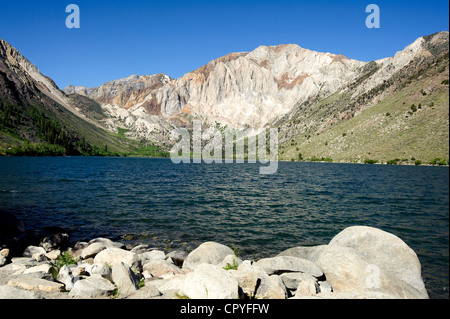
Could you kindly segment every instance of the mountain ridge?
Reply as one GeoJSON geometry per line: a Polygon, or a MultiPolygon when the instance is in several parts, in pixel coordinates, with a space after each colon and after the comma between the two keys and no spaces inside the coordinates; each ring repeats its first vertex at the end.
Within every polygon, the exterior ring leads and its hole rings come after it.
{"type": "MultiPolygon", "coordinates": [[[[118,103],[103,103],[102,106],[109,115],[108,129],[114,131],[125,127],[129,137],[137,139],[153,139],[152,131],[162,132],[177,126],[189,126],[193,119],[199,119],[209,125],[219,122],[225,125],[237,128],[254,127],[262,128],[277,116],[287,113],[286,104],[293,105],[298,101],[300,85],[310,86],[307,94],[325,93],[327,89],[331,92],[341,85],[339,69],[345,68],[347,62],[353,64],[353,69],[364,63],[337,55],[312,51],[293,44],[275,46],[261,46],[250,52],[231,53],[217,59],[212,60],[203,66],[167,83],[162,87],[150,92],[138,93],[138,103],[124,107],[118,103]],[[335,69],[334,80],[324,83],[320,68],[310,67],[303,72],[296,65],[298,59],[307,67],[311,62],[320,63],[325,60],[335,69]],[[316,80],[322,82],[321,86],[315,85],[316,80]],[[307,59],[298,56],[306,53],[307,59]]],[[[98,98],[85,89],[78,92],[101,103],[106,100],[102,97],[98,98]]],[[[65,87],[63,91],[73,93],[73,87],[65,87]]],[[[93,90],[98,90],[109,82],[93,90]]],[[[162,142],[160,139],[153,142],[162,142]]]]}
{"type": "Polygon", "coordinates": [[[390,77],[385,77],[383,68],[390,68],[393,60],[400,58],[406,52],[399,52],[392,58],[372,63],[358,80],[325,99],[310,102],[307,106],[297,105],[296,110],[286,118],[278,122],[281,131],[280,146],[281,158],[295,160],[301,157],[311,160],[330,159],[337,161],[354,161],[358,162],[373,161],[388,163],[448,162],[448,121],[449,117],[448,88],[448,31],[419,39],[405,49],[409,55],[413,53],[412,58],[397,65],[397,69],[390,77]],[[360,89],[375,76],[378,81],[371,81],[368,91],[360,89]],[[413,50],[419,43],[425,50],[413,50]]]}
{"type": "Polygon", "coordinates": [[[133,143],[112,134],[104,129],[94,120],[86,117],[58,87],[50,78],[40,73],[39,69],[35,66],[16,49],[1,39],[0,41],[0,155],[109,155],[126,152],[133,143]]]}
{"type": "MultiPolygon", "coordinates": [[[[144,92],[139,101],[143,102],[151,114],[159,114],[166,118],[176,118],[186,113],[201,116],[207,114],[210,118],[209,123],[220,122],[230,125],[246,125],[263,127],[272,121],[274,116],[282,116],[289,111],[289,106],[283,105],[282,109],[276,108],[280,104],[286,104],[287,94],[270,103],[266,100],[274,98],[276,89],[290,91],[305,82],[304,87],[308,86],[308,81],[313,82],[309,84],[310,92],[305,92],[304,88],[301,93],[295,91],[292,95],[296,97],[289,101],[291,106],[301,100],[305,101],[309,96],[317,94],[319,90],[322,95],[333,94],[342,84],[338,80],[328,78],[326,82],[331,88],[326,87],[316,79],[312,80],[311,72],[325,67],[323,60],[328,60],[328,64],[339,62],[345,66],[346,61],[356,61],[340,55],[313,51],[303,48],[295,44],[284,44],[276,46],[261,46],[250,52],[241,52],[231,53],[211,61],[199,68],[188,73],[177,79],[173,79],[164,86],[153,92],[144,92]],[[277,53],[284,53],[290,49],[297,54],[301,53],[322,57],[322,67],[312,64],[312,71],[295,63],[297,70],[302,69],[301,73],[292,74],[288,72],[280,73],[278,65],[270,62],[276,60],[277,53]],[[275,69],[270,83],[266,82],[257,84],[258,78],[253,76],[261,70],[255,71],[248,65],[239,65],[239,69],[249,69],[251,81],[246,84],[237,83],[237,88],[232,85],[239,81],[235,78],[238,72],[230,72],[229,67],[222,68],[223,74],[218,75],[214,73],[217,68],[221,68],[224,63],[228,66],[241,58],[247,58],[264,69],[275,69]],[[271,90],[271,95],[252,99],[248,97],[241,99],[239,95],[251,93],[255,95],[265,90],[271,90]],[[208,81],[211,77],[225,79],[228,71],[233,77],[232,81],[221,83],[217,83],[212,80],[208,81]],[[242,109],[253,114],[260,113],[260,115],[247,119],[242,113],[242,109]],[[223,97],[221,92],[228,89],[228,95],[223,97]],[[243,104],[241,108],[237,107],[241,102],[243,104]],[[265,59],[268,55],[272,59],[265,59]],[[209,87],[213,88],[206,93],[209,87]],[[233,110],[227,112],[227,108],[233,110]]],[[[386,64],[395,60],[390,66],[401,68],[416,52],[421,47],[424,37],[421,37],[394,56],[374,61],[378,63],[386,64]]],[[[392,75],[392,70],[386,74],[380,74],[378,81],[382,81],[392,75]]],[[[362,88],[367,91],[379,83],[372,80],[372,84],[362,88]]],[[[140,108],[139,102],[133,105],[127,104],[126,108],[140,108]]],[[[370,62],[357,61],[358,66],[362,68],[370,62]]],[[[441,32],[427,37],[443,34],[448,36],[448,32],[441,32]]],[[[352,79],[346,79],[346,83],[352,79]]],[[[94,96],[84,93],[90,97],[94,96]]]]}
{"type": "MultiPolygon", "coordinates": [[[[213,126],[217,123],[226,128],[242,129],[251,127],[256,130],[268,127],[278,127],[281,134],[281,153],[289,159],[298,157],[287,144],[289,139],[292,144],[292,136],[305,133],[319,135],[329,129],[331,125],[347,121],[388,100],[399,90],[406,90],[406,86],[401,87],[400,80],[406,78],[414,83],[418,83],[417,74],[423,63],[436,64],[439,59],[448,61],[448,32],[444,31],[419,38],[393,56],[369,62],[353,60],[342,55],[305,49],[295,44],[284,44],[276,46],[260,46],[249,52],[235,52],[212,60],[198,69],[189,72],[177,79],[173,79],[164,74],[144,75],[133,75],[120,79],[109,81],[98,87],[90,88],[72,85],[60,90],[51,79],[41,74],[38,69],[16,51],[6,48],[3,39],[0,53],[5,57],[9,68],[21,68],[32,79],[27,82],[59,105],[98,128],[135,140],[163,146],[167,149],[174,141],[170,131],[178,127],[190,127],[195,119],[202,121],[203,125],[213,126]],[[310,117],[313,113],[321,114],[322,118],[310,117]],[[298,121],[309,130],[300,129],[298,121]]],[[[428,73],[434,80],[434,86],[442,78],[441,73],[448,75],[448,66],[442,65],[443,72],[428,73]]],[[[448,101],[436,97],[437,107],[448,109],[448,101]]],[[[444,141],[448,139],[448,130],[442,128],[444,141]]],[[[444,157],[448,158],[448,149],[440,148],[444,157]]],[[[355,159],[342,157],[334,155],[336,159],[346,161],[355,159]]],[[[365,155],[359,154],[357,160],[362,161],[365,155]]],[[[439,94],[445,96],[445,87],[439,94]]],[[[307,152],[311,158],[317,155],[307,152]]]]}

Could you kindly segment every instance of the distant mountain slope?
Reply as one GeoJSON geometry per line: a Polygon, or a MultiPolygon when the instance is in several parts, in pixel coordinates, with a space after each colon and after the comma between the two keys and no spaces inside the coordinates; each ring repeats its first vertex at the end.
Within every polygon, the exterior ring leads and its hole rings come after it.
{"type": "MultiPolygon", "coordinates": [[[[232,53],[212,61],[198,69],[189,73],[178,79],[168,81],[162,86],[151,91],[128,85],[114,85],[115,82],[124,83],[140,80],[136,76],[104,84],[98,88],[80,89],[70,86],[63,90],[67,93],[76,92],[95,99],[107,110],[122,108],[135,113],[156,115],[178,125],[189,122],[196,117],[203,119],[205,123],[212,124],[216,122],[235,127],[263,127],[279,116],[284,115],[298,100],[305,100],[311,96],[326,96],[341,88],[356,77],[365,63],[347,58],[341,55],[311,51],[292,44],[275,46],[261,46],[252,52],[232,53]],[[123,103],[121,98],[125,93],[135,97],[123,103]]],[[[130,118],[128,126],[133,129],[133,122],[130,118]]]]}
{"type": "Polygon", "coordinates": [[[307,103],[298,103],[292,112],[277,122],[280,133],[280,158],[287,160],[302,158],[306,160],[310,159],[363,162],[369,160],[381,162],[398,163],[431,162],[437,158],[445,159],[448,163],[449,153],[449,88],[448,84],[449,68],[448,31],[417,39],[415,43],[391,58],[369,63],[358,79],[325,99],[312,99],[307,103]]]}
{"type": "Polygon", "coordinates": [[[280,116],[286,114],[296,102],[306,100],[312,96],[326,96],[341,88],[349,81],[353,80],[359,73],[360,68],[366,63],[347,58],[341,55],[311,51],[293,44],[274,46],[261,46],[251,52],[245,53],[234,53],[212,61],[202,67],[163,87],[155,93],[155,103],[161,104],[162,114],[168,116],[173,116],[182,111],[187,112],[192,116],[199,116],[205,119],[206,123],[213,124],[217,122],[234,127],[248,127],[259,128],[264,127],[280,116]]]}
{"type": "Polygon", "coordinates": [[[114,104],[127,109],[141,102],[143,98],[155,90],[160,88],[172,80],[171,78],[163,74],[158,74],[154,75],[146,75],[142,76],[134,75],[121,79],[108,82],[97,88],[89,88],[81,86],[75,86],[71,85],[63,89],[66,94],[70,94],[74,93],[89,97],[103,104],[114,104]]]}
{"type": "MultiPolygon", "coordinates": [[[[95,117],[95,122],[112,132],[124,131],[127,136],[136,140],[144,140],[150,143],[166,146],[170,143],[170,131],[175,128],[169,121],[161,116],[160,108],[147,98],[148,95],[153,96],[154,92],[168,83],[173,80],[165,74],[157,74],[153,75],[132,75],[128,77],[108,82],[96,88],[92,88],[71,85],[63,89],[65,93],[78,100],[94,101],[98,103],[100,109],[97,108],[97,115],[104,114],[103,118],[95,117]]],[[[81,112],[89,118],[93,118],[89,114],[81,112]]]]}
{"type": "Polygon", "coordinates": [[[145,139],[158,143],[170,141],[168,132],[177,126],[189,127],[194,119],[200,119],[206,125],[214,125],[219,122],[222,127],[237,128],[247,128],[278,127],[280,134],[280,159],[298,159],[300,152],[303,158],[330,158],[336,161],[363,161],[371,158],[384,162],[393,159],[419,158],[427,162],[439,157],[448,159],[448,86],[445,81],[448,71],[448,31],[435,34],[419,38],[394,56],[371,62],[362,62],[349,59],[341,55],[311,51],[293,44],[274,46],[261,46],[251,52],[232,53],[214,60],[176,80],[168,78],[164,75],[142,76],[133,75],[127,78],[106,83],[98,88],[68,87],[63,90],[67,93],[77,93],[96,100],[108,118],[101,123],[113,132],[120,128],[128,129],[127,136],[137,139],[145,139]],[[410,110],[414,103],[417,111],[410,110]]]}
{"type": "Polygon", "coordinates": [[[127,140],[114,136],[86,117],[71,105],[69,98],[57,87],[51,79],[41,74],[36,67],[5,41],[0,40],[0,155],[12,154],[23,155],[87,155],[108,154],[126,151],[130,144],[127,140]]]}

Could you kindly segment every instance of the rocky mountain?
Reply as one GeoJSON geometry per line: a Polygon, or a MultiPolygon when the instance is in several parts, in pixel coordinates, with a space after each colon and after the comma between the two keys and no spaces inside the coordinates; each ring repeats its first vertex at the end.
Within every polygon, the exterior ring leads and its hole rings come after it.
{"type": "Polygon", "coordinates": [[[139,109],[142,114],[157,115],[179,125],[187,124],[195,117],[200,117],[210,124],[217,122],[236,127],[264,127],[278,117],[284,115],[297,101],[305,101],[312,96],[327,96],[357,77],[365,63],[349,59],[341,55],[316,52],[301,48],[297,45],[282,45],[278,46],[262,46],[249,53],[233,53],[212,61],[198,69],[176,80],[166,80],[166,84],[150,92],[151,86],[147,86],[150,90],[144,90],[140,87],[133,88],[135,81],[144,82],[137,76],[107,83],[98,88],[82,88],[70,86],[63,90],[67,93],[78,93],[89,97],[101,103],[105,109],[114,109],[118,107],[128,110],[132,113],[139,109]]]}
{"type": "Polygon", "coordinates": [[[449,91],[448,81],[449,73],[449,32],[441,32],[420,38],[393,57],[367,63],[357,78],[324,99],[316,98],[297,103],[289,113],[275,124],[280,133],[280,158],[288,160],[294,159],[369,162],[381,162],[395,164],[429,162],[448,163],[449,151],[449,91]]]}
{"type": "MultiPolygon", "coordinates": [[[[148,101],[148,96],[153,96],[154,92],[174,79],[164,74],[156,74],[154,75],[132,75],[128,77],[108,82],[96,88],[89,88],[81,86],[69,86],[63,89],[66,94],[75,99],[87,98],[95,101],[101,105],[101,112],[104,116],[101,118],[97,118],[97,122],[104,127],[113,132],[123,131],[129,137],[139,140],[144,140],[154,144],[163,145],[167,143],[170,139],[169,132],[175,127],[168,121],[162,117],[159,108],[155,105],[148,101]]],[[[83,114],[90,117],[87,113],[83,114]]]]}
{"type": "Polygon", "coordinates": [[[108,82],[97,88],[89,88],[81,86],[76,86],[70,85],[62,90],[69,95],[74,93],[87,96],[103,104],[113,104],[128,109],[133,106],[142,102],[144,98],[155,90],[160,88],[172,80],[171,78],[163,74],[158,74],[156,75],[143,75],[145,76],[131,75],[128,77],[108,82]]]}
{"type": "Polygon", "coordinates": [[[161,106],[161,115],[171,116],[182,111],[193,116],[198,115],[205,118],[208,123],[219,122],[226,125],[241,127],[249,126],[255,128],[265,127],[278,117],[286,114],[297,101],[305,101],[312,96],[326,96],[339,89],[346,83],[356,77],[364,63],[349,59],[341,55],[314,52],[292,44],[276,46],[261,46],[250,53],[234,53],[210,62],[199,69],[189,73],[176,81],[170,83],[155,93],[155,103],[161,106]]]}
{"type": "Polygon", "coordinates": [[[45,76],[27,59],[8,43],[0,39],[0,155],[83,155],[109,154],[103,150],[108,143],[111,151],[121,152],[128,148],[129,141],[112,138],[110,133],[100,127],[97,121],[86,117],[67,95],[58,89],[56,85],[50,78],[45,76]]]}
{"type": "Polygon", "coordinates": [[[40,103],[72,119],[66,123],[83,121],[75,131],[79,131],[86,126],[104,133],[104,129],[109,130],[108,137],[119,137],[128,142],[107,142],[123,149],[138,140],[142,144],[159,145],[167,150],[174,141],[170,133],[176,126],[190,128],[194,119],[201,119],[204,126],[220,124],[222,128],[251,128],[278,127],[281,159],[326,159],[361,162],[372,158],[379,161],[418,158],[425,161],[431,161],[436,158],[448,158],[448,32],[442,32],[422,37],[393,56],[370,62],[356,61],[338,54],[315,52],[293,44],[274,46],[261,46],[250,52],[232,53],[212,61],[178,79],[173,79],[164,74],[133,76],[108,82],[96,88],[69,86],[60,91],[50,78],[44,76],[16,50],[3,41],[1,43],[0,86],[3,99],[23,104],[40,103]]]}

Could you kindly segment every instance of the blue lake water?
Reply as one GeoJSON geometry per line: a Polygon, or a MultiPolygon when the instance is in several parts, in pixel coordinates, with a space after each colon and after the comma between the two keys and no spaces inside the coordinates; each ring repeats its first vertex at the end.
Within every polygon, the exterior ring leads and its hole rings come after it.
{"type": "Polygon", "coordinates": [[[0,209],[13,212],[29,227],[58,226],[70,228],[72,240],[90,239],[101,236],[119,240],[126,244],[147,243],[166,250],[182,248],[193,249],[202,242],[213,240],[239,249],[243,258],[271,257],[288,248],[297,246],[327,244],[335,235],[348,226],[361,225],[376,227],[395,234],[407,243],[417,254],[422,264],[423,277],[431,298],[449,298],[449,167],[369,165],[326,163],[280,162],[277,173],[272,175],[259,175],[260,164],[173,164],[170,159],[74,157],[42,158],[20,157],[16,158],[0,158],[0,209]]]}

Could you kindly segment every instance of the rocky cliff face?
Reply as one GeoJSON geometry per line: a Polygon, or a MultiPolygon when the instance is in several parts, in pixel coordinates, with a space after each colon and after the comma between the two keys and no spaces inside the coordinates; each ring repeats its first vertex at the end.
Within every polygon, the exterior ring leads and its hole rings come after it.
{"type": "MultiPolygon", "coordinates": [[[[135,75],[131,75],[125,78],[108,82],[97,88],[91,88],[80,86],[76,86],[70,85],[62,90],[67,94],[72,94],[74,93],[87,96],[103,104],[112,104],[127,109],[142,102],[145,97],[155,90],[160,88],[172,80],[171,78],[163,74],[157,74],[155,75],[145,75],[141,76],[135,75]]],[[[150,110],[151,113],[159,114],[159,110],[150,110]]]]}
{"type": "MultiPolygon", "coordinates": [[[[142,83],[141,78],[134,76],[121,80],[107,83],[98,88],[90,89],[70,86],[63,90],[67,93],[76,93],[88,96],[108,107],[120,107],[132,111],[142,108],[144,113],[160,116],[167,119],[178,120],[180,125],[188,114],[191,118],[197,116],[209,123],[219,122],[231,126],[240,126],[263,127],[278,117],[284,115],[297,102],[306,100],[312,96],[325,96],[341,88],[356,77],[365,63],[349,59],[343,56],[306,50],[296,45],[282,45],[278,46],[262,46],[249,53],[233,53],[212,61],[198,69],[176,80],[172,80],[166,77],[161,82],[164,86],[148,85],[146,90],[134,85],[135,81],[142,83]]],[[[147,77],[154,78],[162,75],[147,77]]]]}
{"type": "MultiPolygon", "coordinates": [[[[0,40],[0,155],[95,155],[108,144],[110,149],[116,151],[124,151],[127,147],[127,142],[117,142],[112,138],[110,133],[103,129],[98,120],[88,117],[83,110],[93,108],[84,101],[82,107],[60,90],[50,78],[40,73],[38,69],[12,46],[5,41],[0,40]]],[[[99,106],[98,115],[102,113],[99,106]]]]}
{"type": "Polygon", "coordinates": [[[440,32],[432,35],[419,38],[411,44],[401,51],[399,51],[392,57],[390,57],[376,61],[377,65],[377,70],[370,76],[365,79],[353,93],[352,97],[355,97],[369,91],[383,83],[389,80],[409,64],[415,61],[435,57],[447,49],[448,52],[449,32],[440,32]]]}
{"type": "Polygon", "coordinates": [[[286,113],[296,102],[305,100],[312,96],[325,96],[341,88],[349,81],[353,80],[365,63],[349,59],[342,56],[326,53],[320,53],[304,49],[296,45],[281,45],[276,47],[262,46],[249,53],[235,53],[210,62],[206,65],[165,86],[155,93],[155,103],[161,104],[161,108],[163,116],[170,116],[181,111],[206,118],[209,123],[219,122],[230,126],[250,126],[256,128],[263,127],[278,117],[286,113]]]}
{"type": "Polygon", "coordinates": [[[54,96],[58,89],[52,80],[42,75],[36,67],[24,57],[14,48],[5,41],[0,39],[0,70],[2,78],[2,84],[1,89],[2,97],[14,100],[17,102],[24,98],[30,101],[36,95],[43,94],[46,96],[54,96]]]}
{"type": "Polygon", "coordinates": [[[169,137],[169,132],[175,127],[161,115],[160,105],[153,103],[151,98],[156,94],[153,93],[174,79],[164,74],[157,74],[141,76],[134,75],[121,79],[108,82],[96,88],[92,88],[71,85],[63,89],[65,93],[75,98],[75,95],[87,97],[101,104],[102,112],[106,116],[98,122],[112,132],[117,132],[121,129],[126,131],[127,136],[135,139],[142,140],[161,145],[165,143],[169,137]]]}
{"type": "MultiPolygon", "coordinates": [[[[4,41],[0,42],[0,69],[2,96],[15,100],[16,91],[7,88],[13,86],[24,94],[39,100],[45,105],[52,104],[62,106],[65,110],[99,128],[105,128],[114,133],[123,133],[130,138],[168,147],[173,141],[170,133],[176,127],[190,126],[195,118],[207,125],[214,125],[217,121],[222,127],[249,128],[278,127],[288,157],[295,156],[287,143],[296,148],[301,148],[294,137],[303,136],[307,137],[316,136],[369,110],[380,103],[397,103],[389,100],[395,94],[411,94],[404,89],[412,82],[415,89],[433,92],[433,86],[440,85],[442,75],[448,68],[448,32],[442,32],[422,37],[392,57],[370,62],[356,61],[340,55],[311,51],[293,44],[274,46],[261,46],[251,52],[232,53],[212,61],[178,79],[173,79],[164,74],[133,76],[109,82],[97,88],[68,86],[61,92],[50,78],[45,76],[16,50],[4,41]],[[417,83],[429,68],[427,75],[434,80],[417,83]]],[[[448,107],[444,96],[449,93],[445,85],[433,99],[425,102],[443,108],[440,117],[448,107]]],[[[342,149],[342,144],[338,140],[336,149],[342,149]]],[[[391,132],[394,128],[382,128],[391,132]]],[[[411,101],[401,100],[405,105],[411,101]]],[[[442,129],[444,135],[448,130],[442,129]]]]}
{"type": "Polygon", "coordinates": [[[431,36],[420,38],[403,50],[398,52],[392,57],[369,63],[353,60],[340,55],[311,51],[294,44],[274,46],[261,46],[251,52],[232,53],[212,61],[174,81],[163,74],[140,77],[136,75],[123,79],[106,83],[98,88],[68,87],[63,90],[67,93],[78,93],[89,97],[100,103],[113,120],[108,125],[111,130],[121,126],[130,129],[129,134],[149,139],[156,128],[160,131],[167,127],[189,125],[194,118],[201,118],[205,124],[219,123],[232,127],[248,127],[259,128],[272,125],[296,110],[295,105],[306,104],[313,99],[319,100],[325,98],[359,80],[358,88],[352,92],[353,97],[360,96],[387,81],[413,60],[430,54],[429,46],[436,47],[448,40],[448,32],[442,32],[431,36]]]}
{"type": "MultiPolygon", "coordinates": [[[[4,73],[6,78],[15,83],[15,88],[19,88],[19,91],[25,92],[30,90],[35,93],[30,96],[40,96],[40,100],[48,105],[50,101],[43,101],[49,99],[52,103],[56,103],[75,115],[84,119],[91,124],[98,126],[97,122],[88,118],[72,105],[65,94],[57,86],[52,79],[42,74],[36,66],[27,59],[17,50],[5,41],[0,39],[0,71],[4,73]],[[42,94],[46,97],[41,96],[42,94]]],[[[6,95],[6,91],[2,93],[6,95]]]]}

